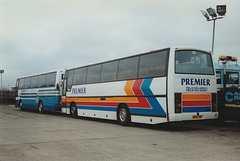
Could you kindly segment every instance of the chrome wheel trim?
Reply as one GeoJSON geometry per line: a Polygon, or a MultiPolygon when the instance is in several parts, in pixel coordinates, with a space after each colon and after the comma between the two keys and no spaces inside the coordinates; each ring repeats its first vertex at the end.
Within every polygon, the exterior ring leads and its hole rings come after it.
{"type": "Polygon", "coordinates": [[[127,113],[126,109],[122,108],[119,112],[119,117],[120,121],[124,122],[125,121],[127,117],[127,113]]]}

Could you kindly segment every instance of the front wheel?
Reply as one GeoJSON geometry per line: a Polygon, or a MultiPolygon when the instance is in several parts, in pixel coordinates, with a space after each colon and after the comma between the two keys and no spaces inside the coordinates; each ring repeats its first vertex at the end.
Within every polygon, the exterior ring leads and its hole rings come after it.
{"type": "Polygon", "coordinates": [[[123,126],[125,126],[130,125],[131,121],[129,109],[124,105],[121,105],[118,110],[117,115],[118,122],[123,126]]]}
{"type": "Polygon", "coordinates": [[[43,106],[43,104],[40,100],[38,108],[39,113],[41,113],[41,115],[44,111],[43,106]]]}

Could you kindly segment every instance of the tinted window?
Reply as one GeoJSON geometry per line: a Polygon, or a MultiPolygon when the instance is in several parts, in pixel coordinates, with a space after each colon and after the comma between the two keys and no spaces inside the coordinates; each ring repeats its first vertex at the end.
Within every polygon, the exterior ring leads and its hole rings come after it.
{"type": "Polygon", "coordinates": [[[237,72],[228,72],[226,73],[227,77],[226,83],[229,84],[239,84],[239,76],[237,72]]]}
{"type": "Polygon", "coordinates": [[[138,57],[134,57],[120,60],[119,64],[118,75],[118,80],[131,79],[137,78],[137,74],[138,64],[139,57],[137,56],[138,57]]]}
{"type": "Polygon", "coordinates": [[[221,72],[219,71],[216,72],[217,84],[222,84],[221,79],[221,72]]]}
{"type": "Polygon", "coordinates": [[[86,83],[86,79],[87,69],[86,67],[84,68],[75,69],[74,73],[74,77],[73,84],[75,85],[82,84],[86,83]]]}
{"type": "Polygon", "coordinates": [[[139,72],[138,77],[140,78],[147,77],[164,76],[166,75],[167,64],[168,60],[167,59],[168,51],[161,51],[161,52],[144,55],[140,56],[139,72]]]}
{"type": "Polygon", "coordinates": [[[37,88],[38,84],[38,76],[34,76],[33,78],[32,76],[31,84],[31,88],[37,88]]]}
{"type": "Polygon", "coordinates": [[[211,55],[208,53],[197,51],[187,50],[183,50],[185,51],[176,51],[175,60],[175,71],[176,73],[185,74],[206,74],[213,75],[214,73],[213,66],[212,62],[211,55]]]}
{"type": "Polygon", "coordinates": [[[101,64],[97,65],[96,65],[88,67],[87,82],[88,83],[95,83],[100,81],[100,74],[101,68],[101,64]]]}
{"type": "Polygon", "coordinates": [[[68,77],[68,75],[69,71],[66,71],[64,75],[64,79],[67,79],[68,77]]]}
{"type": "Polygon", "coordinates": [[[39,75],[38,78],[38,87],[46,87],[46,75],[39,75]]]}
{"type": "Polygon", "coordinates": [[[19,82],[19,89],[23,89],[24,87],[24,79],[20,79],[19,82]]]}
{"type": "Polygon", "coordinates": [[[24,84],[24,88],[30,88],[31,86],[31,78],[25,78],[24,84]]]}
{"type": "Polygon", "coordinates": [[[68,74],[67,78],[68,76],[67,83],[67,91],[70,91],[71,87],[73,82],[74,70],[70,70],[68,73],[68,74]]]}
{"type": "Polygon", "coordinates": [[[102,66],[101,81],[113,81],[117,79],[117,73],[118,61],[114,61],[112,62],[104,63],[102,66]]]}
{"type": "Polygon", "coordinates": [[[50,73],[46,75],[46,86],[50,87],[54,87],[55,86],[56,78],[56,72],[52,73],[50,73]]]}

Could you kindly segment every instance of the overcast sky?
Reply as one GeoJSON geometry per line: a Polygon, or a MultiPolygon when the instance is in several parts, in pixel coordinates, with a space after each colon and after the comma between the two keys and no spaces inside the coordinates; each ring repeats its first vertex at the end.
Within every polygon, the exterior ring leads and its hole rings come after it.
{"type": "Polygon", "coordinates": [[[200,48],[210,51],[212,43],[212,32],[213,22],[207,22],[200,11],[210,7],[216,8],[216,5],[227,5],[227,12],[224,18],[216,21],[214,58],[216,62],[218,55],[228,55],[237,56],[240,60],[240,1],[238,0],[130,0],[0,0],[0,69],[4,69],[3,80],[3,87],[7,88],[15,85],[16,78],[28,75],[60,69],[72,68],[84,65],[91,64],[140,53],[173,46],[188,46],[200,48]]]}

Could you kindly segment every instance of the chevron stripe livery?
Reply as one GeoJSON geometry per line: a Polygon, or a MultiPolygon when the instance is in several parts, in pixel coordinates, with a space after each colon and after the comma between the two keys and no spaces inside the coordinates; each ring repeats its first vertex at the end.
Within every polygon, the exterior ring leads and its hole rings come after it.
{"type": "Polygon", "coordinates": [[[99,97],[68,97],[66,101],[67,105],[67,108],[69,108],[71,102],[75,102],[77,106],[78,109],[93,110],[112,111],[116,111],[119,104],[120,103],[126,103],[128,106],[132,114],[142,114],[157,115],[166,116],[166,112],[164,111],[162,107],[157,100],[150,88],[153,79],[139,79],[137,80],[130,80],[126,81],[124,88],[125,95],[121,96],[103,97],[105,96],[99,97]]]}

